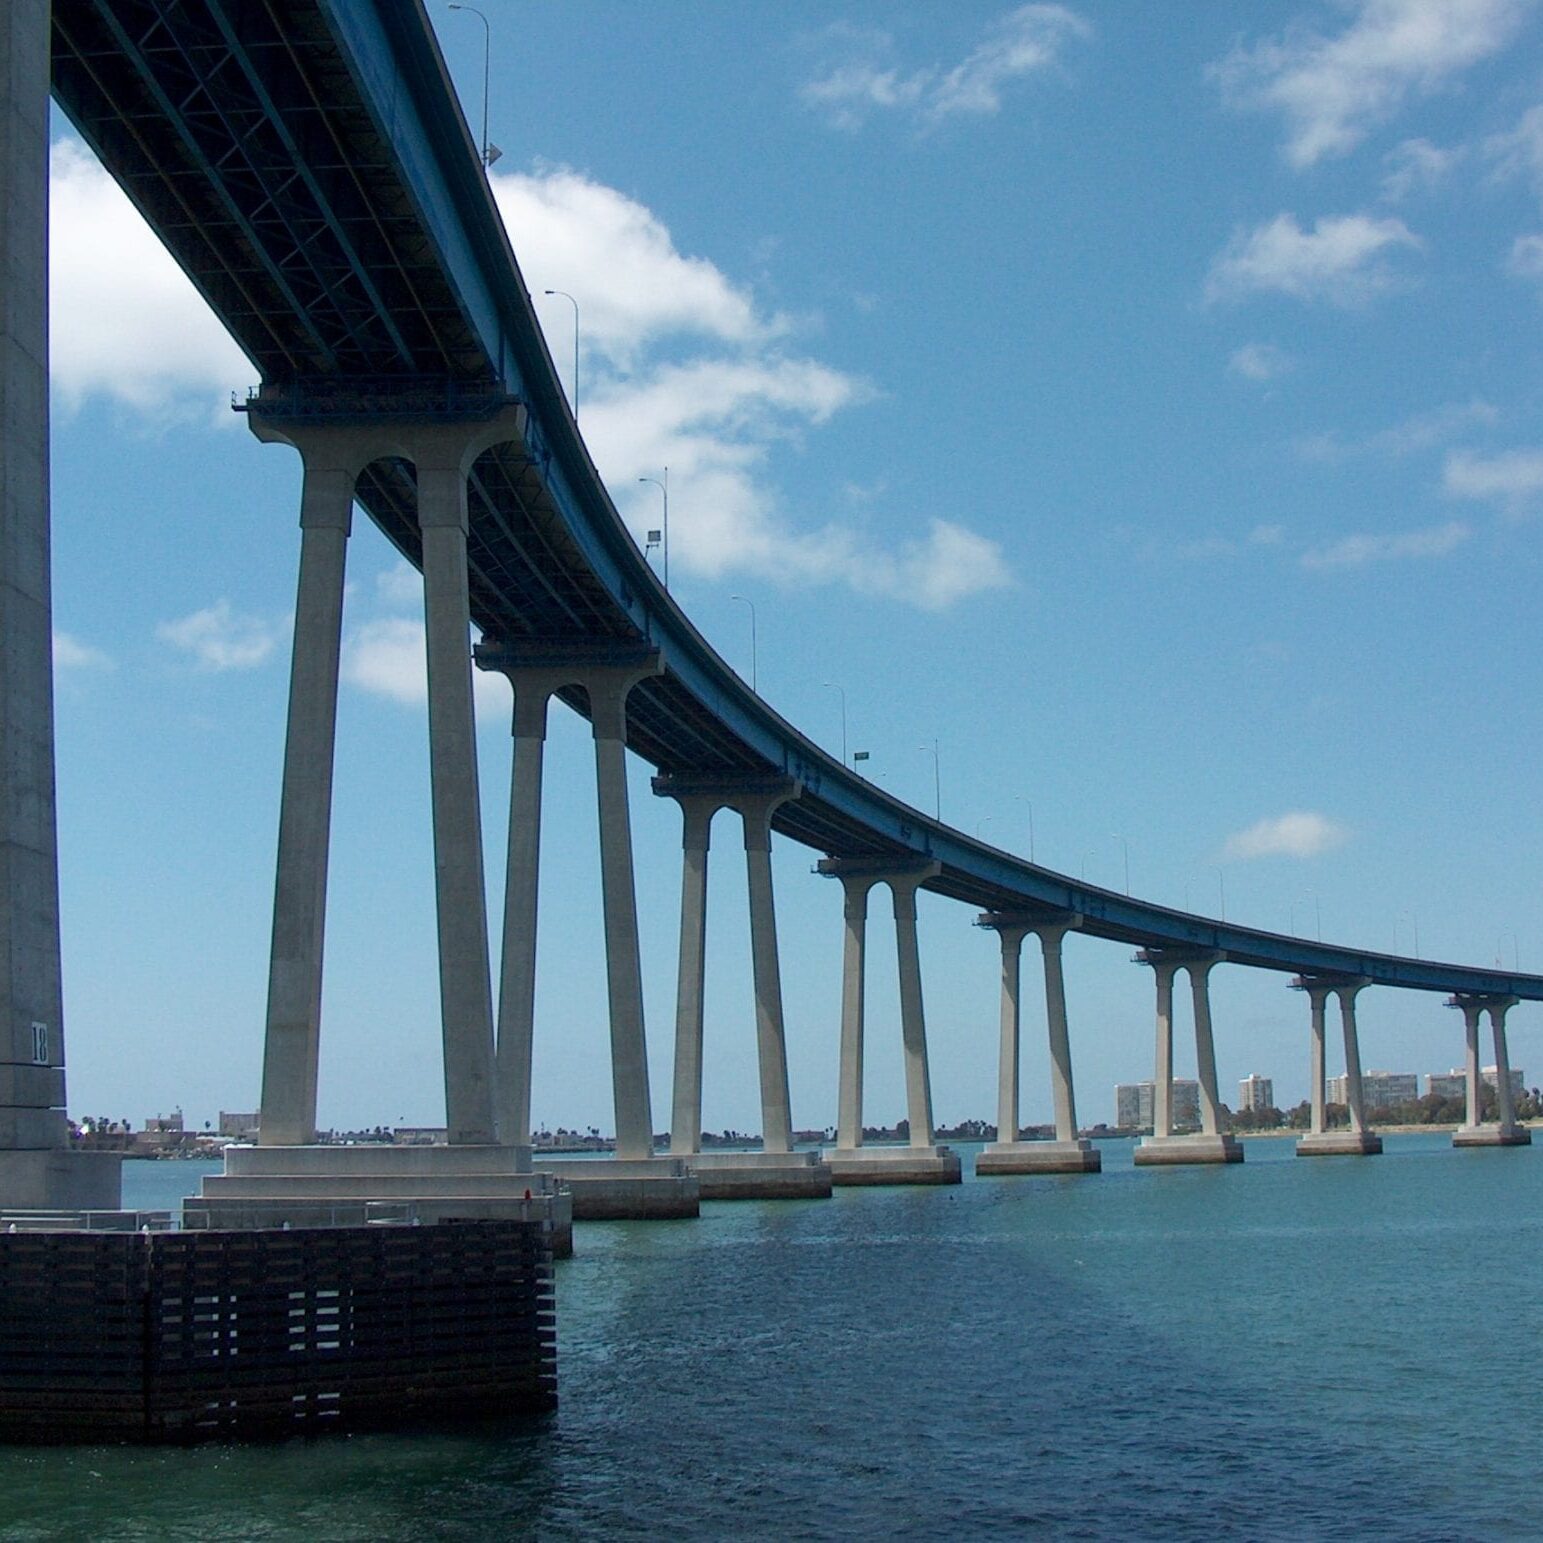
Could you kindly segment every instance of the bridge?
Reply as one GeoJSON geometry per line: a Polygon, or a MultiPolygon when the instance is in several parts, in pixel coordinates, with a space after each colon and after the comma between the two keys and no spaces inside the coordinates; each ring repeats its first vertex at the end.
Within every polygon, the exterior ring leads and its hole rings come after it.
{"type": "MultiPolygon", "coordinates": [[[[653,572],[620,518],[579,434],[421,0],[53,0],[13,0],[0,26],[10,96],[4,104],[5,316],[5,551],[46,552],[46,115],[49,90],[245,352],[261,385],[240,405],[255,435],[298,451],[304,472],[294,645],[276,874],[259,1145],[232,1158],[227,1197],[340,1192],[315,1139],[324,923],[343,589],[352,510],[361,507],[424,578],[441,1008],[450,1169],[492,1200],[528,1186],[543,744],[552,699],[587,717],[594,731],[617,1155],[607,1174],[624,1206],[695,1205],[693,1193],[782,1192],[818,1184],[957,1179],[958,1158],[935,1144],[916,915],[918,889],[946,897],[1002,942],[999,1140],[981,1157],[981,1171],[1094,1170],[1098,1155],[1078,1134],[1061,942],[1072,931],[1125,948],[1154,973],[1156,1117],[1141,1162],[1237,1161],[1217,1089],[1208,979],[1219,964],[1279,972],[1301,989],[1309,1007],[1312,1125],[1301,1151],[1375,1151],[1361,1096],[1355,1001],[1371,985],[1441,993],[1463,1012],[1467,1051],[1467,1143],[1520,1143],[1507,1074],[1506,1013],[1515,1002],[1543,1000],[1543,977],[1411,958],[1242,927],[1091,885],[996,849],[901,802],[826,753],[771,708],[712,650],[653,572]],[[806,845],[841,889],[844,936],[837,1140],[822,1158],[793,1151],[770,855],[773,837],[806,845]],[[741,817],[747,859],[764,1153],[733,1160],[699,1152],[708,828],[724,808],[741,817]],[[670,1156],[654,1155],[625,759],[630,751],[656,768],[654,791],[682,809],[683,879],[670,1156]],[[896,931],[910,1146],[863,1147],[864,953],[870,895],[887,887],[896,931]],[[471,700],[474,666],[509,678],[515,751],[499,980],[492,978],[471,700]],[[1021,946],[1032,933],[1040,944],[1050,1041],[1056,1140],[1019,1141],[1021,946]],[[1202,1133],[1173,1133],[1174,986],[1181,971],[1190,983],[1202,1133]],[[1324,1051],[1331,997],[1344,1035],[1351,1131],[1326,1129],[1324,1051]],[[1479,1041],[1487,1014],[1498,1068],[1499,1121],[1479,1121],[1479,1041]]],[[[3,733],[36,754],[6,758],[4,909],[11,959],[0,1074],[0,1180],[22,1205],[103,1192],[117,1181],[65,1163],[64,1062],[60,1028],[46,558],[5,572],[3,733]]],[[[425,1195],[441,1180],[417,1169],[392,1180],[425,1195]]]]}

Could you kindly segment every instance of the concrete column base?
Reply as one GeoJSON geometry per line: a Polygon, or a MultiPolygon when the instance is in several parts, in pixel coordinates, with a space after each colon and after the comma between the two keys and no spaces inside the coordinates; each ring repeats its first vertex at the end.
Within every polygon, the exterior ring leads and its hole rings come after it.
{"type": "Polygon", "coordinates": [[[531,1171],[529,1147],[480,1145],[406,1146],[362,1144],[301,1146],[231,1146],[226,1148],[224,1173],[205,1177],[200,1195],[183,1202],[183,1226],[189,1229],[338,1226],[415,1218],[426,1224],[446,1220],[539,1219],[551,1223],[554,1256],[571,1255],[574,1207],[569,1192],[549,1176],[531,1171]]]}
{"type": "Polygon", "coordinates": [[[112,1152],[79,1151],[64,1147],[0,1150],[0,1210],[13,1211],[36,1209],[52,1211],[75,1210],[117,1211],[121,1204],[121,1154],[112,1152]]]}
{"type": "Polygon", "coordinates": [[[685,1158],[660,1157],[641,1159],[541,1159],[536,1171],[561,1180],[571,1193],[575,1220],[645,1220],[691,1218],[699,1216],[700,1185],[696,1176],[688,1170],[685,1158]]]}
{"type": "Polygon", "coordinates": [[[1138,1166],[1241,1163],[1244,1159],[1243,1147],[1236,1137],[1229,1132],[1215,1135],[1199,1134],[1144,1138],[1134,1155],[1134,1163],[1138,1166]]]}
{"type": "Polygon", "coordinates": [[[856,1148],[825,1149],[820,1156],[830,1168],[833,1185],[838,1186],[879,1185],[950,1185],[962,1182],[961,1158],[948,1147],[865,1146],[856,1148]]]}
{"type": "Polygon", "coordinates": [[[1453,1147],[1523,1146],[1532,1144],[1532,1137],[1530,1129],[1514,1125],[1485,1124],[1474,1126],[1464,1126],[1452,1134],[1453,1147]]]}
{"type": "Polygon", "coordinates": [[[1305,1157],[1323,1155],[1377,1155],[1383,1151],[1382,1137],[1368,1131],[1331,1130],[1302,1136],[1296,1144],[1296,1155],[1305,1157]]]}
{"type": "Polygon", "coordinates": [[[977,1176],[1039,1173],[1095,1173],[1101,1171],[1101,1155],[1088,1140],[1078,1139],[1070,1142],[1048,1141],[1020,1141],[990,1144],[978,1154],[974,1163],[977,1176]]]}
{"type": "Polygon", "coordinates": [[[771,1153],[742,1151],[720,1151],[683,1157],[687,1170],[696,1176],[702,1200],[786,1198],[824,1198],[831,1194],[833,1181],[831,1169],[818,1152],[771,1153]]]}

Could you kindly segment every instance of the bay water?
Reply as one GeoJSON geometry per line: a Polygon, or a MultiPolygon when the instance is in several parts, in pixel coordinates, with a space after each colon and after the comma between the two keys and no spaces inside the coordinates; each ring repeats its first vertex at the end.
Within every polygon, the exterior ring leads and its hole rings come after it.
{"type": "MultiPolygon", "coordinates": [[[[1533,1406],[1543,1371],[1543,1148],[1454,1151],[1446,1134],[1388,1136],[1382,1157],[1295,1160],[1291,1140],[1248,1139],[1242,1167],[1135,1170],[1131,1142],[1104,1142],[1102,1175],[972,1179],[955,1188],[839,1190],[829,1201],[709,1203],[695,1222],[579,1224],[574,1259],[558,1264],[560,1409],[538,1422],[186,1450],[0,1448],[0,1539],[936,1538],[1537,1538],[1541,1442],[1533,1406]]],[[[195,1188],[207,1164],[126,1164],[125,1204],[166,1205],[195,1188]]]]}

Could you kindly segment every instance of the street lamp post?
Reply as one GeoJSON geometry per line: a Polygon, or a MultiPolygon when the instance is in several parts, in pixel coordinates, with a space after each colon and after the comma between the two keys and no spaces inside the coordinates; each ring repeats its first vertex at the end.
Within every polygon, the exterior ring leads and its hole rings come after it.
{"type": "Polygon", "coordinates": [[[1130,896],[1129,845],[1127,838],[1119,833],[1112,833],[1112,838],[1118,840],[1122,843],[1124,870],[1124,890],[1126,895],[1130,896]]]}
{"type": "Polygon", "coordinates": [[[663,469],[663,480],[651,477],[639,477],[639,483],[651,483],[660,489],[663,497],[662,547],[663,561],[663,583],[667,590],[669,586],[669,489],[668,485],[669,469],[667,465],[663,469]]]}
{"type": "Polygon", "coordinates": [[[477,16],[483,23],[485,34],[484,71],[484,91],[481,142],[481,157],[485,168],[491,166],[493,159],[488,133],[488,117],[490,74],[490,25],[486,16],[479,8],[452,0],[447,9],[454,11],[466,11],[477,16]]]}
{"type": "Polygon", "coordinates": [[[751,683],[753,692],[757,692],[757,634],[756,609],[754,602],[743,596],[735,594],[730,596],[731,600],[746,604],[750,611],[751,634],[751,683]]]}
{"type": "Polygon", "coordinates": [[[918,748],[923,752],[931,754],[934,761],[935,817],[941,821],[940,774],[940,759],[939,742],[935,739],[932,747],[924,746],[918,748]]]}
{"type": "Polygon", "coordinates": [[[545,289],[544,294],[548,296],[558,296],[568,299],[573,308],[574,319],[573,368],[573,416],[576,423],[579,415],[579,355],[580,333],[579,305],[575,297],[568,292],[554,289],[545,289]]]}
{"type": "Polygon", "coordinates": [[[1226,917],[1226,908],[1224,875],[1222,869],[1216,867],[1215,871],[1218,882],[1220,915],[1218,919],[1225,923],[1226,917]]]}
{"type": "Polygon", "coordinates": [[[846,694],[843,686],[839,684],[830,682],[823,682],[824,688],[836,690],[840,696],[842,763],[845,768],[847,764],[847,729],[846,694]]]}
{"type": "Polygon", "coordinates": [[[1015,801],[1025,804],[1027,809],[1028,831],[1029,840],[1028,851],[1029,860],[1031,864],[1035,863],[1035,837],[1033,807],[1032,801],[1021,795],[1014,795],[1015,801]]]}

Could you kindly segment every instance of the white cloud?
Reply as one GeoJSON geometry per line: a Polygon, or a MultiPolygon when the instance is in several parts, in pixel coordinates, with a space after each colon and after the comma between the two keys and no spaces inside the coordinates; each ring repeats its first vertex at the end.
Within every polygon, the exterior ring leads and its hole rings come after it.
{"type": "Polygon", "coordinates": [[[1530,0],[1357,0],[1349,26],[1331,37],[1300,25],[1248,47],[1240,46],[1211,70],[1232,106],[1282,112],[1288,123],[1286,158],[1295,168],[1309,167],[1324,157],[1342,155],[1354,148],[1372,128],[1390,119],[1410,95],[1427,95],[1445,86],[1455,75],[1505,46],[1517,30],[1530,0]]]}
{"type": "Polygon", "coordinates": [[[103,651],[76,638],[70,634],[55,631],[52,637],[52,660],[55,670],[87,669],[101,671],[116,668],[113,659],[103,651]]]}
{"type": "Polygon", "coordinates": [[[1093,30],[1083,18],[1060,4],[1028,4],[999,19],[967,59],[946,73],[932,93],[928,111],[936,120],[957,114],[992,115],[1001,109],[1001,91],[1006,83],[1054,64],[1069,41],[1089,39],[1093,30]]]}
{"type": "Polygon", "coordinates": [[[1366,533],[1350,535],[1328,545],[1305,552],[1300,560],[1303,567],[1318,570],[1356,567],[1380,561],[1443,557],[1469,539],[1472,531],[1465,523],[1454,521],[1440,526],[1398,533],[1366,533]]]}
{"type": "Polygon", "coordinates": [[[1448,455],[1443,472],[1443,488],[1450,496],[1496,502],[1512,513],[1521,513],[1543,493],[1543,448],[1508,451],[1486,456],[1469,451],[1455,451],[1448,455]]]}
{"type": "Polygon", "coordinates": [[[1508,259],[1508,271],[1521,278],[1532,281],[1543,280],[1543,234],[1530,234],[1515,238],[1508,259]]]}
{"type": "MultiPolygon", "coordinates": [[[[565,168],[535,176],[493,177],[495,189],[529,276],[559,275],[580,301],[583,348],[580,418],[586,442],[635,535],[660,525],[658,491],[638,481],[670,468],[670,570],[715,579],[746,570],[780,583],[840,583],[930,608],[1006,583],[1006,564],[999,546],[947,522],[932,522],[924,535],[888,547],[830,516],[799,519],[783,508],[767,466],[774,445],[795,451],[802,437],[839,412],[874,398],[871,385],[790,349],[791,320],[765,314],[748,289],[734,284],[707,260],[682,257],[662,221],[642,206],[565,168]]],[[[560,371],[571,371],[570,310],[546,319],[560,371]]],[[[904,529],[894,511],[875,508],[872,522],[904,529]]]]}
{"type": "Polygon", "coordinates": [[[222,598],[213,605],[174,621],[162,623],[156,629],[157,637],[192,655],[200,668],[214,672],[254,668],[266,661],[287,629],[288,623],[235,612],[227,599],[222,598]]]}
{"type": "Polygon", "coordinates": [[[1411,417],[1359,440],[1347,440],[1333,432],[1310,436],[1297,441],[1297,451],[1305,460],[1329,463],[1341,461],[1362,453],[1397,459],[1422,452],[1474,427],[1494,425],[1499,419],[1499,410],[1493,405],[1476,397],[1465,403],[1446,403],[1411,417]]]}
{"type": "MultiPolygon", "coordinates": [[[[538,289],[559,285],[580,303],[581,421],[602,469],[621,490],[622,507],[653,523],[633,496],[637,477],[672,467],[672,563],[706,576],[744,569],[792,582],[837,580],[927,606],[996,585],[1006,568],[997,546],[945,522],[889,549],[836,522],[799,525],[781,506],[765,470],[769,450],[876,394],[865,382],[788,349],[794,319],[768,310],[710,261],[680,253],[662,220],[627,195],[563,167],[532,174],[495,174],[491,183],[528,275],[538,289]]],[[[121,193],[77,143],[66,140],[53,148],[55,384],[67,403],[99,392],[146,411],[176,410],[251,378],[248,365],[121,193]]],[[[247,667],[271,650],[274,630],[259,618],[237,617],[222,604],[161,628],[161,635],[214,669],[247,667]]],[[[1070,12],[1032,5],[1016,15],[1023,25],[993,35],[1000,71],[1026,64],[1035,25],[1051,35],[1070,12]]],[[[560,372],[572,380],[572,314],[565,300],[538,300],[560,372]]],[[[417,602],[417,580],[395,571],[379,580],[381,597],[393,606],[417,602]]],[[[904,530],[903,515],[884,510],[887,528],[904,530]]]]}
{"type": "Polygon", "coordinates": [[[231,391],[253,382],[255,371],[117,185],[78,141],[61,139],[50,151],[50,358],[52,386],[71,410],[92,396],[103,396],[136,410],[160,415],[192,408],[202,414],[218,408],[220,422],[234,419],[222,406],[231,391]]]}
{"type": "Polygon", "coordinates": [[[1228,368],[1231,372],[1251,381],[1265,382],[1276,378],[1290,369],[1293,362],[1285,352],[1273,344],[1252,342],[1235,349],[1229,360],[1228,368]]]}
{"type": "Polygon", "coordinates": [[[1001,111],[1003,91],[1012,82],[1055,65],[1069,43],[1091,38],[1092,26],[1079,14],[1060,4],[1026,4],[997,19],[965,59],[948,69],[936,66],[907,71],[888,62],[893,42],[886,33],[837,26],[826,35],[844,50],[860,56],[839,61],[801,89],[803,100],[839,128],[857,128],[874,111],[911,111],[930,124],[955,116],[991,116],[1001,111]]]}
{"type": "Polygon", "coordinates": [[[1437,186],[1466,154],[1465,148],[1441,149],[1422,137],[1403,141],[1383,158],[1389,169],[1381,184],[1382,196],[1391,203],[1401,201],[1416,192],[1428,190],[1437,186]]]}
{"type": "MultiPolygon", "coordinates": [[[[426,633],[422,620],[397,617],[373,619],[351,630],[344,643],[340,667],[341,680],[363,692],[403,705],[418,706],[427,703],[426,633]]],[[[475,708],[478,724],[498,724],[507,730],[513,698],[506,677],[473,668],[472,676],[475,708]]]]}
{"type": "Polygon", "coordinates": [[[371,621],[353,630],[345,642],[340,667],[342,680],[371,694],[409,705],[427,702],[425,631],[423,622],[401,618],[385,618],[371,621]]]}
{"type": "MultiPolygon", "coordinates": [[[[646,207],[617,190],[561,166],[536,174],[494,173],[493,190],[537,303],[559,373],[571,384],[573,311],[566,298],[544,296],[545,287],[558,287],[573,294],[579,306],[580,369],[583,373],[587,356],[596,355],[613,367],[630,369],[640,348],[665,334],[735,345],[760,344],[788,329],[787,318],[758,315],[751,296],[706,259],[681,255],[664,224],[646,207]]],[[[580,379],[581,418],[587,393],[580,379]]]]}
{"type": "Polygon", "coordinates": [[[1513,177],[1524,177],[1531,181],[1536,191],[1543,197],[1543,106],[1534,106],[1521,116],[1514,130],[1488,138],[1483,146],[1485,155],[1495,163],[1494,175],[1501,180],[1513,177]]]}
{"type": "Polygon", "coordinates": [[[1008,587],[1012,579],[998,543],[942,519],[931,518],[926,539],[906,542],[896,555],[847,550],[842,561],[833,571],[815,576],[844,578],[859,590],[909,601],[927,610],[944,610],[965,597],[993,589],[1008,587]]]}
{"type": "Polygon", "coordinates": [[[1245,860],[1276,856],[1307,858],[1319,855],[1343,845],[1350,835],[1347,828],[1321,814],[1307,811],[1293,811],[1272,819],[1266,818],[1228,837],[1222,853],[1226,860],[1245,860]]]}
{"type": "Polygon", "coordinates": [[[382,603],[392,609],[412,608],[421,610],[423,603],[423,580],[421,574],[406,561],[399,559],[392,567],[378,574],[375,581],[376,595],[382,603]]]}
{"type": "Polygon", "coordinates": [[[1384,259],[1388,253],[1403,247],[1419,248],[1422,242],[1397,218],[1375,218],[1362,214],[1320,218],[1309,232],[1302,229],[1292,214],[1284,213],[1252,230],[1236,232],[1223,253],[1214,261],[1205,292],[1209,300],[1235,300],[1253,293],[1277,292],[1305,300],[1324,300],[1343,305],[1357,304],[1397,286],[1402,280],[1384,259]]]}

